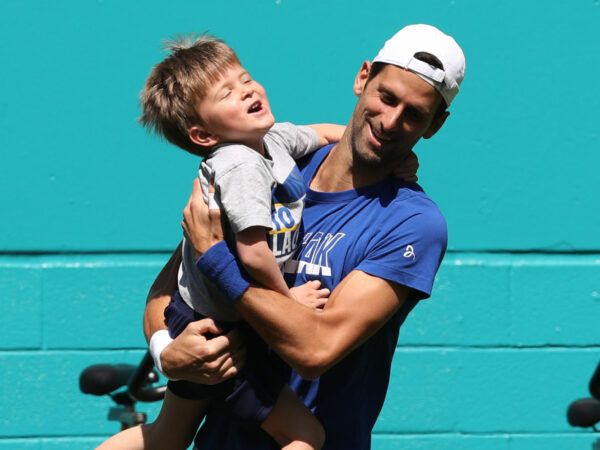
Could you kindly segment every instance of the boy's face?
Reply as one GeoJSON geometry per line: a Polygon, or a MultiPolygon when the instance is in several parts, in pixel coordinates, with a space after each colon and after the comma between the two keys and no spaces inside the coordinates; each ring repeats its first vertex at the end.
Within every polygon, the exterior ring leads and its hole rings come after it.
{"type": "Polygon", "coordinates": [[[203,122],[202,128],[212,140],[208,145],[229,142],[241,143],[251,147],[261,143],[265,134],[274,125],[274,120],[264,88],[251,78],[250,74],[241,66],[237,64],[229,68],[221,78],[209,88],[205,96],[197,103],[196,107],[203,122]]]}

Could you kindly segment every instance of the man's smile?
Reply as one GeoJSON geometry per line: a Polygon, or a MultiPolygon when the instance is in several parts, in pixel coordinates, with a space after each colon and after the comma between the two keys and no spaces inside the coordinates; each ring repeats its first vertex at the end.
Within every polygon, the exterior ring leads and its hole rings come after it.
{"type": "Polygon", "coordinates": [[[366,120],[368,132],[369,141],[377,147],[379,147],[392,141],[392,136],[386,135],[381,133],[377,131],[377,127],[373,125],[370,121],[366,120]]]}

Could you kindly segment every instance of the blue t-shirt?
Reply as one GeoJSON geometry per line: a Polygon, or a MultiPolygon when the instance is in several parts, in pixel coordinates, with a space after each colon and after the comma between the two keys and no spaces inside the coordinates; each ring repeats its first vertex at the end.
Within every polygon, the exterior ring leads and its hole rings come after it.
{"type": "MultiPolygon", "coordinates": [[[[400,326],[418,301],[430,295],[435,275],[445,252],[447,241],[447,232],[445,220],[437,207],[416,184],[403,182],[390,177],[376,184],[359,189],[332,193],[317,192],[307,189],[304,218],[304,241],[284,267],[287,283],[298,285],[313,279],[320,279],[323,285],[332,290],[353,270],[360,270],[369,274],[410,287],[414,290],[405,303],[385,325],[367,341],[319,378],[312,381],[303,380],[291,369],[288,382],[292,388],[314,412],[326,430],[325,449],[370,449],[371,432],[384,401],[389,381],[390,370],[400,326]]],[[[263,449],[279,448],[262,430],[248,430],[215,413],[208,416],[196,439],[198,448],[263,449]]],[[[327,146],[297,163],[307,186],[332,146],[327,146]]]]}

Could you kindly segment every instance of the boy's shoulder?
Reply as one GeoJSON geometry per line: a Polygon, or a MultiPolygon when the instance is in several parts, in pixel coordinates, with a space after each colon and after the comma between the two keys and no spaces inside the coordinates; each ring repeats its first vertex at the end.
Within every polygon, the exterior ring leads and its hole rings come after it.
{"type": "MultiPolygon", "coordinates": [[[[237,165],[234,163],[239,162],[239,163],[264,160],[264,157],[254,150],[247,146],[239,143],[223,143],[214,147],[208,156],[203,159],[202,163],[213,164],[218,163],[219,165],[222,163],[237,165]]],[[[281,123],[275,123],[267,133],[264,139],[268,145],[269,142],[279,144],[274,148],[278,148],[282,143],[286,143],[291,140],[295,140],[297,135],[302,132],[302,128],[286,121],[281,123]]]]}
{"type": "Polygon", "coordinates": [[[267,136],[279,135],[283,135],[291,133],[295,133],[299,131],[302,127],[297,125],[295,125],[289,122],[276,122],[267,133],[267,136]]]}
{"type": "Polygon", "coordinates": [[[239,174],[240,176],[252,173],[258,177],[259,175],[267,177],[270,171],[268,161],[257,152],[246,146],[241,144],[224,144],[215,149],[210,155],[202,160],[200,164],[199,171],[200,176],[209,179],[215,180],[224,176],[239,174]]]}
{"type": "Polygon", "coordinates": [[[243,144],[234,143],[225,143],[227,144],[222,144],[213,149],[209,155],[202,160],[201,164],[204,166],[214,166],[218,167],[227,166],[235,166],[247,163],[258,163],[265,159],[259,153],[243,144]]]}

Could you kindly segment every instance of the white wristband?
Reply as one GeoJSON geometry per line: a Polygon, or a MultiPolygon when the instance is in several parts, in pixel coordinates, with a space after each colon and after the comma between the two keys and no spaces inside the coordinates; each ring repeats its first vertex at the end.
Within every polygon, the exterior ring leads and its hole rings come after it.
{"type": "Polygon", "coordinates": [[[162,375],[171,380],[175,380],[168,377],[163,371],[160,357],[165,348],[174,340],[170,336],[168,330],[162,329],[153,334],[150,340],[149,345],[149,351],[153,359],[156,368],[162,375]]]}

